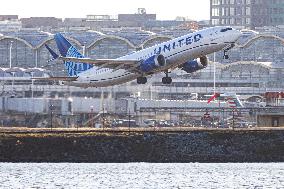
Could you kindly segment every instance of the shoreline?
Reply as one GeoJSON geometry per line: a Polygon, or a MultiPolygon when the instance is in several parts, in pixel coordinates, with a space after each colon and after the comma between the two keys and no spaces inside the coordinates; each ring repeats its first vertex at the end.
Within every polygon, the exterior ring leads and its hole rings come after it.
{"type": "Polygon", "coordinates": [[[38,129],[32,131],[21,128],[7,130],[0,128],[0,162],[28,162],[57,163],[61,162],[88,163],[128,163],[135,162],[158,163],[187,163],[191,162],[208,163],[253,163],[284,162],[284,128],[250,130],[244,129],[196,129],[172,130],[162,128],[158,131],[153,131],[151,127],[147,130],[122,129],[98,131],[97,129],[70,130],[60,129],[50,131],[38,129]]]}

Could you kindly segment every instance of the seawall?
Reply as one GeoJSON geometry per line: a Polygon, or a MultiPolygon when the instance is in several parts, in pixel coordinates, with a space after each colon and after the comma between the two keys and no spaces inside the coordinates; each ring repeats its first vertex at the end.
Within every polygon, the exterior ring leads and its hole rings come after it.
{"type": "Polygon", "coordinates": [[[202,131],[179,132],[116,132],[100,133],[96,132],[74,133],[63,132],[59,133],[4,133],[0,133],[0,161],[5,162],[284,162],[284,130],[247,131],[239,130],[200,130],[202,131]]]}

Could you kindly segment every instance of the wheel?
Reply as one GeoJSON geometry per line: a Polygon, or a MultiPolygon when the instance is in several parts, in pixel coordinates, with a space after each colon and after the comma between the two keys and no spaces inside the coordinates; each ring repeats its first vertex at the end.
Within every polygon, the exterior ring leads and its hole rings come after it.
{"type": "Polygon", "coordinates": [[[166,82],[166,77],[163,77],[162,79],[162,83],[164,84],[168,84],[166,82]]]}
{"type": "Polygon", "coordinates": [[[137,84],[141,84],[141,78],[139,76],[137,79],[137,84]]]}
{"type": "Polygon", "coordinates": [[[141,84],[146,84],[147,82],[147,78],[146,77],[142,77],[141,80],[142,81],[141,84]]]}
{"type": "Polygon", "coordinates": [[[138,77],[137,80],[137,84],[146,84],[147,82],[147,78],[145,77],[138,77]]]}
{"type": "Polygon", "coordinates": [[[162,79],[162,83],[165,84],[171,84],[172,82],[172,78],[170,77],[163,77],[162,79]]]}
{"type": "Polygon", "coordinates": [[[171,84],[172,82],[172,78],[171,77],[167,77],[167,84],[171,84]]]}

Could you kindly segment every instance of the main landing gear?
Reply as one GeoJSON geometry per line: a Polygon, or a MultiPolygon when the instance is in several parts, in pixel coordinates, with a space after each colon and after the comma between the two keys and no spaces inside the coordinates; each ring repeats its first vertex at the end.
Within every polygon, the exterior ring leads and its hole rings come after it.
{"type": "Polygon", "coordinates": [[[165,84],[171,84],[172,82],[172,78],[168,76],[168,72],[169,71],[165,72],[166,75],[167,76],[162,78],[162,83],[165,84]]]}
{"type": "Polygon", "coordinates": [[[229,55],[227,54],[228,52],[228,50],[224,50],[223,60],[224,59],[229,59],[229,55]]]}
{"type": "Polygon", "coordinates": [[[224,50],[224,54],[223,58],[225,59],[229,59],[228,51],[234,47],[236,45],[233,43],[225,49],[224,50]]]}
{"type": "MultiPolygon", "coordinates": [[[[162,78],[162,83],[165,84],[171,84],[172,82],[172,78],[168,76],[168,73],[170,72],[165,72],[166,75],[167,76],[162,78]]],[[[137,84],[146,84],[147,82],[147,78],[142,76],[140,77],[138,77],[137,80],[137,84]]]]}
{"type": "Polygon", "coordinates": [[[146,84],[147,82],[147,78],[145,77],[138,77],[137,80],[137,84],[146,84]]]}

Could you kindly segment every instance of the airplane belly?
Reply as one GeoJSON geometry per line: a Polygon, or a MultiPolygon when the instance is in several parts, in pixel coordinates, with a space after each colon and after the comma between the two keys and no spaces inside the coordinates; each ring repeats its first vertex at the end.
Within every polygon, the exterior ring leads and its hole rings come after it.
{"type": "Polygon", "coordinates": [[[209,46],[204,46],[196,48],[189,49],[185,51],[171,55],[167,58],[167,61],[169,65],[169,67],[175,67],[188,61],[191,60],[198,58],[202,57],[200,56],[205,56],[219,50],[223,49],[226,45],[227,44],[212,44],[209,46]]]}
{"type": "Polygon", "coordinates": [[[82,79],[75,82],[69,82],[68,85],[76,86],[81,87],[106,87],[120,84],[128,82],[133,80],[137,78],[139,75],[133,73],[122,71],[118,71],[116,72],[110,72],[102,74],[99,74],[87,79],[82,79]]]}

